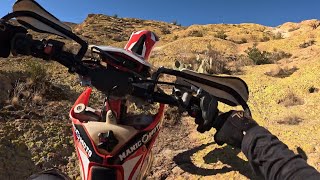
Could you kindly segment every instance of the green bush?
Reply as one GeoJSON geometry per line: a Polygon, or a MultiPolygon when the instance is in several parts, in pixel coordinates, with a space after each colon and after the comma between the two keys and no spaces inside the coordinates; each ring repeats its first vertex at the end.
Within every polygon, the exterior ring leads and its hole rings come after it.
{"type": "Polygon", "coordinates": [[[45,80],[47,80],[48,76],[46,67],[40,63],[34,60],[31,61],[27,63],[27,67],[26,69],[27,73],[29,73],[31,80],[36,83],[43,82],[45,80]]]}
{"type": "Polygon", "coordinates": [[[269,52],[264,51],[260,51],[256,46],[255,44],[253,47],[249,47],[245,52],[247,53],[248,58],[250,58],[254,63],[254,64],[258,65],[265,64],[269,64],[274,63],[270,60],[269,56],[270,58],[271,53],[269,52]]]}
{"type": "Polygon", "coordinates": [[[227,36],[225,33],[225,31],[221,30],[222,31],[218,31],[214,36],[214,37],[219,38],[225,40],[226,40],[227,36]]]}

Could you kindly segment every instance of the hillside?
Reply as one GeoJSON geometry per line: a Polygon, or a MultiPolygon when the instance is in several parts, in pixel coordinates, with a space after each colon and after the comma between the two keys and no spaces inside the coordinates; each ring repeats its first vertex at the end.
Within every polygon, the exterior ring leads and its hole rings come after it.
{"type": "MultiPolygon", "coordinates": [[[[91,44],[99,44],[123,47],[133,31],[145,29],[154,31],[160,38],[160,42],[153,52],[150,61],[155,67],[162,66],[173,67],[177,59],[182,66],[201,72],[221,73],[238,76],[247,82],[250,92],[249,105],[257,122],[266,127],[288,145],[294,151],[303,155],[311,165],[320,171],[320,121],[316,114],[320,111],[320,96],[319,92],[320,76],[320,26],[320,20],[308,20],[297,23],[290,22],[274,27],[268,27],[256,24],[225,24],[193,25],[188,27],[162,22],[129,18],[121,18],[109,16],[90,14],[82,24],[72,25],[73,31],[85,39],[91,44]]],[[[79,179],[79,173],[71,137],[71,123],[68,118],[68,112],[72,104],[83,88],[78,85],[77,76],[68,74],[66,69],[54,62],[45,62],[28,57],[12,57],[8,60],[0,59],[0,109],[0,179],[25,179],[33,172],[52,167],[57,167],[65,172],[74,179],[79,179]]],[[[167,112],[163,129],[155,148],[156,158],[149,179],[213,179],[255,179],[243,154],[226,146],[220,147],[213,142],[214,129],[204,134],[196,133],[193,119],[183,116],[177,118],[175,109],[170,108],[167,112]]],[[[92,106],[101,107],[103,99],[101,94],[95,91],[92,106]]],[[[219,109],[226,112],[230,107],[220,104],[219,109]]],[[[35,34],[35,37],[43,38],[43,35],[35,34]]]]}

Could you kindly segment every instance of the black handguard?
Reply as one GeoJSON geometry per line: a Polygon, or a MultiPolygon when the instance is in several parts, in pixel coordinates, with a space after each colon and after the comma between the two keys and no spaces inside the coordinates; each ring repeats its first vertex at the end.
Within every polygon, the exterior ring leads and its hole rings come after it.
{"type": "Polygon", "coordinates": [[[13,39],[15,35],[20,34],[26,34],[27,32],[28,31],[24,28],[20,26],[15,26],[8,23],[1,19],[0,20],[0,57],[6,58],[10,55],[12,39],[13,39]]]}
{"type": "Polygon", "coordinates": [[[254,127],[259,125],[252,118],[248,116],[242,111],[229,111],[229,112],[219,115],[217,119],[215,120],[214,127],[217,131],[214,137],[215,142],[219,145],[223,145],[225,143],[229,145],[237,148],[241,148],[242,141],[244,136],[247,132],[249,130],[254,127]]]}

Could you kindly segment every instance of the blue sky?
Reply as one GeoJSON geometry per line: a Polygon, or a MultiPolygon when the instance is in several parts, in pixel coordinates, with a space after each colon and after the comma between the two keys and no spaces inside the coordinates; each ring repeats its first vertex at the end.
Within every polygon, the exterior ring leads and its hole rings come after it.
{"type": "MultiPolygon", "coordinates": [[[[241,23],[256,23],[271,26],[276,26],[288,21],[293,22],[299,22],[306,19],[320,19],[320,0],[195,0],[158,0],[160,1],[144,0],[137,1],[129,0],[37,0],[38,3],[45,7],[48,11],[57,16],[60,20],[79,23],[83,21],[89,13],[98,13],[110,15],[116,14],[120,17],[131,17],[164,21],[169,22],[176,20],[182,25],[201,24],[230,23],[236,24],[241,23]]],[[[0,17],[11,11],[11,7],[15,0],[1,0],[0,4],[0,17]]]]}

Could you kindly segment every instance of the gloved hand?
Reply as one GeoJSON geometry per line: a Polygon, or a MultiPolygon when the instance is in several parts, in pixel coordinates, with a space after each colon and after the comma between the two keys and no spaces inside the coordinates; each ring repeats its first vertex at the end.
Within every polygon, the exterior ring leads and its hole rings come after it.
{"type": "Polygon", "coordinates": [[[11,45],[11,41],[13,38],[17,33],[21,33],[26,34],[27,32],[28,31],[24,28],[20,26],[14,26],[5,22],[4,20],[0,19],[0,57],[4,57],[5,58],[9,56],[10,55],[11,45]]]}
{"type": "Polygon", "coordinates": [[[191,106],[188,111],[188,112],[190,116],[195,118],[195,123],[198,125],[197,130],[198,132],[203,133],[210,130],[213,126],[214,122],[218,115],[218,108],[217,110],[218,103],[217,99],[215,97],[204,91],[199,95],[198,94],[199,99],[197,98],[193,99],[193,101],[198,101],[196,102],[192,102],[189,104],[198,104],[195,106],[191,106]]]}
{"type": "Polygon", "coordinates": [[[241,148],[241,145],[243,138],[247,131],[254,127],[259,125],[250,117],[246,116],[244,112],[242,111],[229,111],[229,112],[219,115],[217,119],[215,121],[214,126],[217,130],[216,135],[215,133],[214,138],[215,142],[219,145],[223,145],[225,143],[229,145],[237,148],[241,148]]]}

